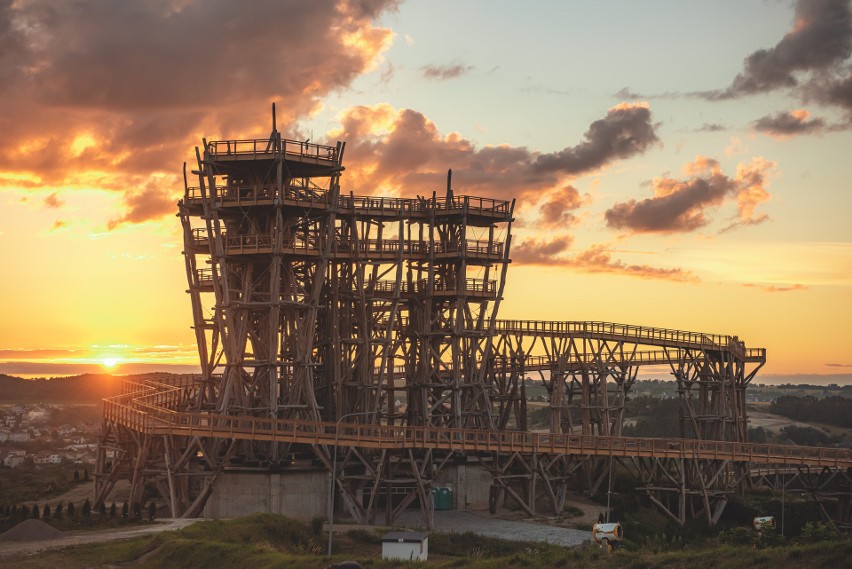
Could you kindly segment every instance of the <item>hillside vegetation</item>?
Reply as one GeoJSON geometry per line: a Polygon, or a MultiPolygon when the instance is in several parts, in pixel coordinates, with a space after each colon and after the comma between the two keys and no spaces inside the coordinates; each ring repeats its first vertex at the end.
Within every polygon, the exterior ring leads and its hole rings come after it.
{"type": "MultiPolygon", "coordinates": [[[[308,525],[270,514],[259,514],[234,520],[201,522],[179,531],[118,543],[78,547],[62,551],[44,553],[36,557],[14,560],[15,566],[23,569],[100,567],[127,564],[142,568],[179,567],[187,569],[217,567],[251,567],[255,569],[292,567],[323,568],[334,562],[352,559],[369,568],[420,567],[424,565],[384,561],[380,559],[382,530],[359,529],[335,535],[335,554],[331,562],[324,557],[326,535],[317,524],[308,525]]],[[[798,569],[802,567],[843,567],[852,553],[852,542],[835,534],[814,532],[811,536],[812,542],[776,545],[726,538],[712,538],[700,544],[663,543],[634,550],[622,549],[608,556],[596,547],[569,549],[547,544],[515,542],[484,538],[470,534],[449,534],[433,533],[430,537],[430,558],[428,566],[438,568],[546,568],[573,567],[688,568],[798,569]]]]}
{"type": "MultiPolygon", "coordinates": [[[[47,379],[43,378],[30,380],[12,376],[0,374],[0,402],[7,403],[35,402],[54,403],[98,403],[103,398],[120,393],[122,378],[106,374],[86,374],[82,375],[47,379]]],[[[166,376],[170,374],[150,374],[143,376],[130,376],[133,377],[151,377],[166,376]]]]}

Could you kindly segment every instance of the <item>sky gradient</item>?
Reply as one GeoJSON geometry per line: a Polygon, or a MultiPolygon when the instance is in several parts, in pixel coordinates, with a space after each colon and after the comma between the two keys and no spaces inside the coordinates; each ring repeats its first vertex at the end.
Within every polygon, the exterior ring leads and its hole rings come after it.
{"type": "Polygon", "coordinates": [[[197,361],[175,203],[182,196],[182,168],[202,139],[265,137],[270,130],[269,103],[278,102],[279,128],[288,136],[320,142],[347,141],[342,191],[366,194],[414,196],[441,190],[450,167],[457,192],[518,200],[510,268],[501,318],[607,321],[739,335],[749,346],[768,348],[768,363],[761,375],[807,374],[852,383],[852,236],[849,150],[852,144],[852,19],[849,1],[585,2],[393,2],[380,0],[250,3],[181,0],[141,2],[0,0],[0,257],[0,373],[51,375],[108,369],[121,373],[167,369],[190,372],[197,361]]]}

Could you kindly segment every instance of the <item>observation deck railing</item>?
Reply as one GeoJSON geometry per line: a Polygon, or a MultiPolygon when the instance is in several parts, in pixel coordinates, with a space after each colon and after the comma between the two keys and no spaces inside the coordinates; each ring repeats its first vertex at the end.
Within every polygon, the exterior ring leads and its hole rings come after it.
{"type": "MultiPolygon", "coordinates": [[[[390,239],[379,240],[372,239],[356,241],[342,240],[335,241],[330,256],[338,258],[359,255],[369,258],[376,256],[390,258],[401,255],[407,258],[424,258],[429,255],[430,243],[423,241],[390,239]]],[[[227,254],[271,253],[274,243],[274,236],[270,234],[256,234],[234,235],[223,233],[224,246],[227,254]]],[[[467,240],[463,246],[457,243],[435,243],[433,248],[436,254],[451,255],[459,255],[463,252],[475,258],[483,257],[493,259],[502,257],[503,243],[472,240],[467,240]]],[[[308,236],[301,235],[284,241],[282,245],[282,252],[320,255],[321,251],[320,239],[318,235],[308,236]]],[[[209,247],[209,240],[206,228],[193,228],[192,233],[192,243],[196,252],[206,253],[205,247],[209,247]]]]}
{"type": "Polygon", "coordinates": [[[338,163],[339,155],[337,147],[287,139],[245,139],[243,140],[228,140],[208,141],[206,149],[208,157],[214,160],[243,159],[268,159],[271,154],[282,153],[287,157],[326,162],[330,164],[338,163]]]}
{"type": "MultiPolygon", "coordinates": [[[[442,213],[461,213],[502,218],[508,218],[511,208],[510,201],[463,195],[455,196],[451,199],[427,199],[357,195],[351,194],[340,194],[335,205],[340,212],[355,212],[371,215],[397,217],[401,215],[422,216],[433,210],[442,213]]],[[[305,207],[328,208],[330,203],[328,190],[297,185],[284,186],[282,194],[274,183],[253,186],[216,186],[215,191],[207,190],[207,198],[212,200],[214,205],[230,206],[265,204],[279,198],[285,202],[292,202],[296,205],[305,207]]],[[[196,203],[204,199],[200,187],[187,187],[185,197],[188,203],[196,203]]]]}

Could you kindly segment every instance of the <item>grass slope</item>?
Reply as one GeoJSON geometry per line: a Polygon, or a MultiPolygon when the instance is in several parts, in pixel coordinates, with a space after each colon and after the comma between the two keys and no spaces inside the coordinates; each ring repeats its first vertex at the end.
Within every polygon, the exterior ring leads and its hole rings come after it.
{"type": "MultiPolygon", "coordinates": [[[[306,525],[276,515],[258,514],[234,520],[201,522],[182,530],[124,542],[81,547],[45,553],[33,558],[14,560],[14,566],[22,569],[103,567],[121,565],[145,568],[171,567],[192,569],[212,567],[266,569],[291,567],[322,568],[331,564],[324,556],[326,534],[314,532],[306,525]]],[[[430,568],[497,568],[624,567],[634,569],[650,568],[731,569],[798,569],[802,567],[843,567],[852,555],[852,541],[847,537],[816,543],[789,545],[757,549],[750,546],[722,545],[712,539],[703,544],[672,549],[666,546],[629,551],[624,549],[607,556],[596,548],[567,549],[547,544],[513,542],[484,538],[470,534],[447,534],[433,533],[430,537],[430,568]]],[[[423,564],[380,561],[380,530],[359,529],[336,535],[334,563],[353,558],[368,568],[423,567],[423,564]]]]}

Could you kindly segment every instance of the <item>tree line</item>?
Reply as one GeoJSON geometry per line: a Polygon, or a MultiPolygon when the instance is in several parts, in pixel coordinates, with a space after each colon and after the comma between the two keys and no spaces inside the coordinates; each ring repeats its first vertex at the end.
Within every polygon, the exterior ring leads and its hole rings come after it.
{"type": "Polygon", "coordinates": [[[852,427],[852,399],[839,396],[831,396],[823,398],[818,398],[811,396],[782,396],[770,403],[769,409],[771,413],[779,415],[795,420],[806,422],[814,422],[847,428],[852,427]]]}

